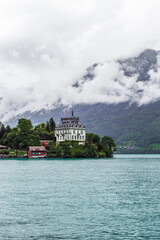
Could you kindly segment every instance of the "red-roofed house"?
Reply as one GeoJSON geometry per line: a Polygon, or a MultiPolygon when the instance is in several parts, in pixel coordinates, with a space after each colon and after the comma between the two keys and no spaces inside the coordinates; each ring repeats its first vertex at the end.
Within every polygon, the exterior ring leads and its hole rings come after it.
{"type": "Polygon", "coordinates": [[[47,157],[47,152],[45,147],[43,146],[31,146],[29,147],[28,156],[30,158],[43,158],[47,157]]]}

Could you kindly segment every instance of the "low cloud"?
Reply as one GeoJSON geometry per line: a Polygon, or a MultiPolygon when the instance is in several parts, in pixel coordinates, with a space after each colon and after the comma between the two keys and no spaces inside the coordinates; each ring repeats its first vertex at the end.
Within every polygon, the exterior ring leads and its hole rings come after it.
{"type": "MultiPolygon", "coordinates": [[[[70,104],[86,103],[93,104],[99,102],[109,104],[116,104],[124,102],[134,103],[135,102],[138,106],[143,105],[160,100],[160,66],[156,70],[150,70],[148,73],[150,77],[148,81],[138,81],[138,73],[130,77],[126,76],[122,68],[121,64],[114,62],[109,62],[102,65],[97,66],[94,72],[95,76],[93,80],[89,81],[79,81],[79,87],[75,90],[69,87],[68,91],[68,95],[72,94],[74,97],[70,99],[71,100],[70,104]]],[[[68,97],[64,103],[70,102],[69,101],[68,97]]]]}
{"type": "Polygon", "coordinates": [[[136,102],[140,105],[159,100],[160,66],[156,72],[152,71],[149,72],[150,78],[149,82],[137,82],[137,74],[131,77],[127,77],[116,60],[123,57],[127,58],[135,55],[147,48],[160,49],[160,35],[159,20],[160,4],[158,0],[143,0],[139,1],[117,0],[83,0],[79,1],[71,0],[55,0],[51,1],[37,0],[33,1],[29,0],[1,0],[0,5],[0,103],[1,110],[0,115],[2,121],[6,122],[10,119],[27,111],[33,112],[38,111],[44,108],[49,110],[56,107],[60,104],[69,105],[80,103],[87,103],[91,104],[101,102],[108,104],[112,103],[116,104],[122,102],[136,102]],[[82,84],[86,69],[96,62],[100,63],[94,70],[95,78],[91,81],[87,81],[82,84]],[[72,86],[79,81],[78,89],[72,86]]]}

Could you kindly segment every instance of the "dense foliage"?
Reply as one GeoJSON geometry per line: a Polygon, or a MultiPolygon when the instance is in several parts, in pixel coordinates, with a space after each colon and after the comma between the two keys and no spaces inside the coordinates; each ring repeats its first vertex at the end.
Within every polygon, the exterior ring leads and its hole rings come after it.
{"type": "MultiPolygon", "coordinates": [[[[86,136],[86,140],[85,145],[80,145],[75,141],[65,141],[56,145],[55,138],[55,123],[52,117],[47,123],[41,123],[33,127],[32,123],[30,120],[22,118],[23,119],[19,119],[17,126],[11,129],[9,126],[5,127],[2,123],[0,129],[0,144],[6,145],[13,149],[22,150],[27,150],[29,146],[40,146],[40,140],[50,140],[48,150],[47,148],[48,153],[48,157],[69,158],[97,158],[112,157],[114,152],[116,151],[116,145],[111,137],[103,136],[105,137],[100,138],[97,134],[89,133],[86,136]]],[[[7,154],[9,150],[2,150],[1,153],[7,154]]]]}
{"type": "Polygon", "coordinates": [[[109,137],[105,136],[101,138],[97,135],[92,133],[88,133],[86,136],[86,141],[85,145],[80,145],[75,141],[67,141],[67,140],[58,144],[57,145],[52,142],[50,142],[49,146],[48,157],[70,158],[99,158],[112,157],[114,152],[116,151],[116,145],[113,139],[109,137]]]}
{"type": "Polygon", "coordinates": [[[40,144],[40,140],[43,139],[54,140],[54,137],[55,123],[52,117],[46,124],[44,123],[39,124],[35,127],[33,127],[32,123],[30,120],[22,118],[23,119],[19,119],[17,127],[11,129],[8,125],[6,128],[3,124],[0,124],[1,125],[0,130],[0,144],[6,145],[12,148],[13,149],[28,149],[28,146],[39,146],[40,144]]]}

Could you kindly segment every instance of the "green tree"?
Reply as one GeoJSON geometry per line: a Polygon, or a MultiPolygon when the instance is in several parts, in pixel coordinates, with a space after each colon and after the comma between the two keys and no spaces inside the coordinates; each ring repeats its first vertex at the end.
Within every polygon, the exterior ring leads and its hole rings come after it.
{"type": "Polygon", "coordinates": [[[55,149],[56,153],[57,158],[58,157],[62,157],[62,149],[59,144],[55,146],[57,147],[55,149]]]}
{"type": "Polygon", "coordinates": [[[55,131],[55,126],[56,126],[55,122],[52,117],[51,117],[49,121],[49,126],[51,131],[55,131]]]}
{"type": "Polygon", "coordinates": [[[7,125],[6,128],[6,133],[12,132],[11,131],[11,129],[9,125],[7,125]]]}
{"type": "Polygon", "coordinates": [[[26,134],[31,133],[31,131],[33,128],[31,120],[26,119],[22,118],[20,120],[19,118],[18,125],[19,126],[17,126],[20,132],[20,133],[25,135],[26,134]]]}
{"type": "Polygon", "coordinates": [[[17,127],[18,127],[18,132],[19,144],[19,148],[22,149],[26,149],[29,147],[27,146],[40,145],[40,142],[38,134],[37,135],[33,129],[32,122],[30,120],[22,118],[23,119],[19,119],[17,127]]]}
{"type": "Polygon", "coordinates": [[[50,132],[50,126],[48,121],[47,120],[46,127],[46,131],[49,132],[50,132]]]}
{"type": "Polygon", "coordinates": [[[113,154],[116,150],[116,145],[114,141],[111,137],[105,136],[103,137],[102,138],[101,143],[102,143],[104,150],[106,154],[106,158],[107,157],[113,156],[113,154]]]}
{"type": "Polygon", "coordinates": [[[40,133],[43,131],[45,131],[45,123],[41,123],[36,125],[34,130],[39,134],[40,133]]]}
{"type": "Polygon", "coordinates": [[[66,158],[70,158],[72,156],[71,145],[70,141],[65,140],[66,141],[59,143],[61,144],[59,144],[61,148],[62,146],[63,153],[63,157],[66,158]]]}
{"type": "Polygon", "coordinates": [[[6,131],[4,124],[1,124],[0,129],[0,139],[3,137],[6,131]]]}
{"type": "Polygon", "coordinates": [[[89,144],[95,144],[99,143],[100,139],[100,137],[96,134],[91,133],[87,133],[86,135],[86,139],[89,144]]]}
{"type": "Polygon", "coordinates": [[[14,149],[18,149],[19,147],[20,139],[18,131],[14,131],[16,130],[9,132],[11,133],[6,134],[5,138],[3,140],[3,144],[4,144],[14,149]]]}
{"type": "Polygon", "coordinates": [[[92,144],[86,144],[85,147],[85,153],[86,157],[90,158],[94,158],[98,157],[98,149],[96,145],[92,144]]]}
{"type": "Polygon", "coordinates": [[[86,154],[84,146],[76,146],[78,147],[73,147],[72,150],[72,157],[75,158],[85,158],[86,156],[86,154]]]}

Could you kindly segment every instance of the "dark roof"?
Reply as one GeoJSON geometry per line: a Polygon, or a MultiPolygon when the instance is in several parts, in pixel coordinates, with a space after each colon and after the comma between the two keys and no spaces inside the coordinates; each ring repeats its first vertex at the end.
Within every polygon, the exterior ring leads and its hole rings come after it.
{"type": "Polygon", "coordinates": [[[59,124],[58,123],[57,128],[66,127],[64,128],[69,127],[74,127],[85,128],[85,126],[80,122],[79,117],[71,116],[73,117],[65,118],[61,118],[61,120],[59,124]]]}
{"type": "Polygon", "coordinates": [[[43,146],[29,146],[29,151],[46,151],[46,148],[43,146]]]}

